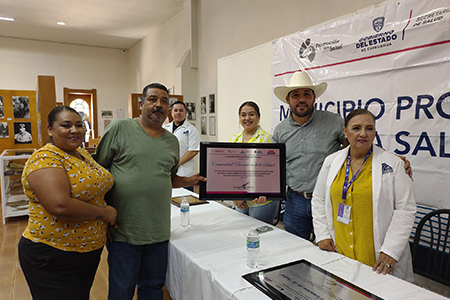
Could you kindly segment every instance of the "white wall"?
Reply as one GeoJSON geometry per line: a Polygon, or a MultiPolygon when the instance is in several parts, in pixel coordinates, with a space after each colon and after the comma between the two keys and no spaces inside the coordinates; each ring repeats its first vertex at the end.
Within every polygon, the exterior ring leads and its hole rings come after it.
{"type": "MultiPolygon", "coordinates": [[[[217,92],[217,65],[219,59],[266,43],[272,40],[377,3],[377,0],[343,0],[339,1],[331,0],[312,1],[300,0],[189,0],[184,2],[185,9],[155,29],[125,53],[119,50],[15,39],[0,37],[0,89],[18,89],[35,90],[37,75],[55,75],[57,100],[63,101],[63,87],[82,89],[97,88],[98,110],[114,110],[114,115],[117,109],[127,109],[127,98],[129,93],[140,92],[145,85],[151,82],[160,82],[173,89],[175,93],[182,93],[182,86],[177,78],[177,68],[187,50],[194,49],[192,56],[198,63],[198,70],[192,84],[198,86],[189,88],[190,96],[197,90],[196,101],[199,110],[199,97],[216,93],[216,106],[222,97],[217,92]],[[198,30],[193,38],[193,22],[198,30]]],[[[224,115],[218,110],[215,115],[217,119],[224,118],[232,124],[238,124],[237,114],[224,115]]],[[[222,128],[216,128],[217,135],[213,137],[202,136],[203,140],[217,140],[222,128]]],[[[244,102],[241,95],[235,95],[236,103],[244,102]]],[[[99,122],[99,133],[103,134],[103,125],[99,122]]],[[[200,115],[198,110],[197,119],[198,124],[200,115]]]]}
{"type": "Polygon", "coordinates": [[[227,142],[233,134],[241,131],[242,129],[238,121],[238,109],[241,104],[246,101],[252,101],[258,104],[261,115],[260,124],[263,129],[270,132],[271,124],[271,114],[272,104],[271,100],[272,92],[272,43],[269,42],[251,49],[229,56],[218,61],[218,92],[221,100],[218,104],[218,109],[220,116],[217,121],[217,126],[221,129],[218,133],[217,140],[221,142],[227,142]],[[239,91],[239,95],[236,95],[236,91],[239,91]]]}
{"type": "MultiPolygon", "coordinates": [[[[312,1],[302,0],[226,0],[191,0],[185,2],[185,9],[150,33],[147,37],[130,49],[130,59],[131,87],[136,91],[151,81],[159,81],[171,87],[176,85],[176,67],[186,50],[191,49],[191,19],[190,4],[195,3],[192,7],[196,9],[198,34],[196,37],[198,42],[198,68],[197,107],[200,108],[200,97],[216,93],[216,107],[222,97],[218,93],[218,60],[225,57],[269,42],[275,39],[378,3],[378,0],[343,0],[339,1],[331,0],[312,1]]],[[[230,124],[237,131],[239,127],[234,125],[238,123],[237,113],[227,114],[217,110],[216,121],[221,118],[221,124],[230,124]]],[[[201,136],[202,140],[218,141],[222,128],[216,128],[216,136],[201,136]]],[[[241,95],[235,95],[236,103],[242,103],[249,97],[241,95]]],[[[232,108],[237,112],[238,106],[232,108]]],[[[176,86],[175,93],[180,89],[176,86]]],[[[206,113],[208,121],[209,113],[206,113]]],[[[198,120],[201,115],[197,114],[198,120]]],[[[268,118],[268,113],[264,112],[268,118]]]]}
{"type": "Polygon", "coordinates": [[[13,90],[36,90],[37,75],[55,75],[56,92],[57,102],[64,102],[63,87],[78,89],[97,89],[97,102],[99,134],[103,134],[103,124],[100,114],[102,110],[113,110],[116,119],[116,109],[127,109],[127,102],[129,90],[128,71],[128,55],[121,50],[63,44],[58,43],[34,41],[0,37],[0,89],[13,90]]]}
{"type": "Polygon", "coordinates": [[[177,81],[177,74],[176,70],[186,51],[190,49],[190,37],[191,33],[190,26],[190,1],[185,1],[185,9],[155,29],[131,48],[129,50],[130,57],[129,66],[129,78],[131,91],[134,93],[141,92],[146,85],[153,82],[157,82],[163,84],[177,94],[181,94],[181,88],[177,81]]]}

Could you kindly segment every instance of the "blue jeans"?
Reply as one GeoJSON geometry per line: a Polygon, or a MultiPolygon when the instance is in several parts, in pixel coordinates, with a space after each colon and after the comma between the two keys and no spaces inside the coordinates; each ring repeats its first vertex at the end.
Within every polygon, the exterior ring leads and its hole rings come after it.
{"type": "Polygon", "coordinates": [[[286,196],[286,204],[284,216],[283,220],[285,227],[286,231],[301,237],[305,239],[310,240],[311,233],[312,229],[312,223],[311,200],[304,197],[304,196],[296,194],[295,192],[290,189],[288,189],[286,196]]]}
{"type": "Polygon", "coordinates": [[[236,210],[241,213],[243,213],[250,216],[254,218],[270,224],[272,224],[275,217],[277,213],[279,204],[279,201],[272,201],[272,202],[263,206],[254,207],[250,207],[245,209],[241,209],[236,207],[236,210]]]}
{"type": "Polygon", "coordinates": [[[168,241],[145,245],[133,245],[123,242],[113,242],[108,245],[109,283],[109,289],[108,300],[131,300],[134,295],[136,284],[137,286],[137,297],[139,300],[152,299],[158,299],[163,300],[163,293],[162,288],[164,284],[167,269],[168,251],[168,241]]]}

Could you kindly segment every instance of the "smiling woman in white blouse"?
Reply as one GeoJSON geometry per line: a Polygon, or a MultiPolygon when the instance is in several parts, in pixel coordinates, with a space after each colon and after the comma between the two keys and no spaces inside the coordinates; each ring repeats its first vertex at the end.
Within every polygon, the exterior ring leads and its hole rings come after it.
{"type": "Polygon", "coordinates": [[[405,172],[403,160],[393,154],[373,145],[375,134],[375,116],[370,112],[363,109],[358,109],[351,112],[345,119],[344,133],[349,142],[349,146],[331,155],[326,158],[319,174],[312,198],[312,208],[314,229],[319,247],[323,250],[338,252],[372,267],[378,273],[391,274],[409,281],[413,281],[413,274],[410,249],[408,241],[415,217],[416,205],[412,181],[405,172]]]}

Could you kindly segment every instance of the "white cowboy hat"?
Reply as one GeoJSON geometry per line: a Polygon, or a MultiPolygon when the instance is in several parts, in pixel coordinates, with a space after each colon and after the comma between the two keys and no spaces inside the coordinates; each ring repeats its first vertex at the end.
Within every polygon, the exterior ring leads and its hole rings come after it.
{"type": "Polygon", "coordinates": [[[279,86],[274,89],[274,92],[278,99],[286,103],[286,97],[290,91],[295,90],[301,88],[307,88],[313,90],[316,98],[321,96],[325,91],[327,87],[327,83],[323,82],[317,85],[313,85],[311,79],[308,74],[304,71],[301,72],[297,71],[291,78],[288,86],[279,86]]]}

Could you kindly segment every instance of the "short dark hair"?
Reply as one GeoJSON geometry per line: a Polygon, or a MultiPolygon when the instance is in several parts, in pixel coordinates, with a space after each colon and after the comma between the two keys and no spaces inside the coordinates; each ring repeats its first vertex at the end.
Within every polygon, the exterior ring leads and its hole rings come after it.
{"type": "MultiPolygon", "coordinates": [[[[315,96],[315,91],[314,90],[310,88],[305,88],[311,90],[314,96],[315,96]]],[[[286,97],[289,97],[290,93],[295,90],[297,89],[294,89],[290,91],[289,92],[286,97]]]]}
{"type": "Polygon", "coordinates": [[[174,102],[171,106],[172,109],[174,105],[179,104],[183,105],[186,110],[186,106],[184,102],[180,101],[175,101],[177,102],[174,102]]]}
{"type": "Polygon", "coordinates": [[[370,115],[373,119],[375,123],[375,119],[376,119],[373,113],[368,110],[364,109],[356,109],[352,111],[346,116],[345,121],[344,127],[348,127],[347,126],[350,120],[356,116],[361,115],[370,115]]]}
{"type": "Polygon", "coordinates": [[[260,117],[261,116],[259,107],[255,102],[251,101],[247,101],[243,103],[242,103],[239,108],[238,113],[238,115],[240,115],[242,108],[247,105],[252,107],[254,108],[256,112],[258,117],[260,117]]]}
{"type": "MultiPolygon", "coordinates": [[[[70,111],[75,113],[78,115],[80,114],[74,109],[68,106],[64,106],[58,106],[52,109],[48,116],[48,125],[53,128],[53,124],[59,114],[64,111],[70,111]]],[[[81,120],[81,115],[80,118],[81,120]]]]}
{"type": "Polygon", "coordinates": [[[146,96],[147,90],[150,89],[155,88],[163,90],[169,95],[169,90],[163,85],[159,83],[152,83],[144,87],[142,94],[142,100],[143,102],[146,96]]]}

